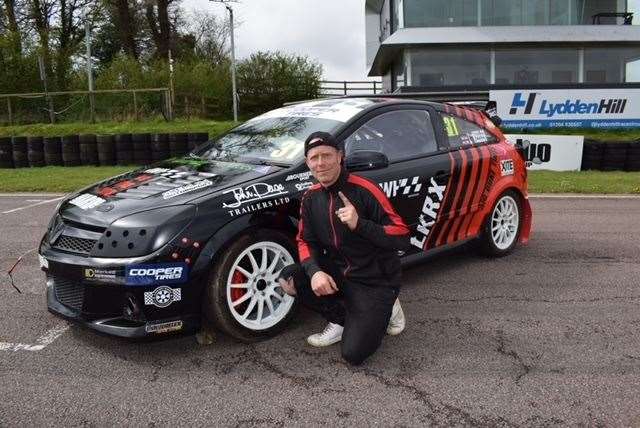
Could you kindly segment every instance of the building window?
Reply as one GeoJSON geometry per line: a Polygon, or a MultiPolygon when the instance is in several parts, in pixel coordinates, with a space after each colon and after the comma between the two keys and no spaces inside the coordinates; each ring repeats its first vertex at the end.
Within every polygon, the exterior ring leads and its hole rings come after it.
{"type": "MultiPolygon", "coordinates": [[[[630,0],[626,2],[617,0],[462,0],[404,0],[404,27],[444,27],[467,26],[509,26],[532,25],[573,25],[592,24],[594,14],[603,13],[637,11],[639,0],[630,0]]],[[[635,20],[637,24],[640,17],[636,16],[635,20]]]]}
{"type": "Polygon", "coordinates": [[[578,50],[567,48],[548,48],[544,49],[495,50],[495,81],[496,85],[509,84],[523,84],[574,83],[578,83],[578,50]]]}
{"type": "Polygon", "coordinates": [[[401,87],[408,86],[407,78],[406,67],[404,59],[404,54],[400,54],[397,59],[394,63],[392,72],[391,76],[392,82],[392,91],[394,91],[401,87]]]}
{"type": "Polygon", "coordinates": [[[462,26],[474,26],[478,25],[478,0],[433,0],[429,1],[419,0],[404,0],[404,21],[405,27],[439,27],[462,26]]]}
{"type": "Polygon", "coordinates": [[[608,48],[584,48],[584,66],[585,74],[584,79],[585,83],[611,83],[640,82],[640,48],[612,47],[608,48]]]}
{"type": "Polygon", "coordinates": [[[474,85],[484,86],[490,84],[490,54],[488,50],[472,49],[462,49],[440,50],[433,49],[429,50],[412,50],[409,54],[412,86],[428,87],[433,86],[474,85]]]}

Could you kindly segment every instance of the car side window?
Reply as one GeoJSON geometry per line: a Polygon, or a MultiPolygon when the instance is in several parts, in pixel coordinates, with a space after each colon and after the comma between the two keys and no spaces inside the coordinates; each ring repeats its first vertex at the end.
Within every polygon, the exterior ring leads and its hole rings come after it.
{"type": "Polygon", "coordinates": [[[384,153],[388,158],[392,162],[435,152],[438,150],[437,143],[431,119],[427,110],[400,110],[384,113],[368,121],[345,140],[345,152],[347,156],[358,151],[378,151],[384,153]]]}
{"type": "Polygon", "coordinates": [[[482,144],[495,142],[496,140],[495,136],[483,128],[474,123],[454,115],[443,113],[442,115],[445,132],[448,137],[450,147],[457,148],[477,144],[482,144]]]}

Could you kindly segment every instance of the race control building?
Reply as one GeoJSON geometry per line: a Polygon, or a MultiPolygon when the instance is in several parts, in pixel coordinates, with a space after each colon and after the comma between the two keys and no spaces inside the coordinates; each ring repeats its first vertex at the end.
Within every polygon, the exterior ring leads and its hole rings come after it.
{"type": "Polygon", "coordinates": [[[365,8],[367,65],[370,76],[382,76],[384,89],[389,92],[477,90],[535,88],[579,88],[640,86],[632,83],[640,80],[640,0],[366,0],[365,8]]]}

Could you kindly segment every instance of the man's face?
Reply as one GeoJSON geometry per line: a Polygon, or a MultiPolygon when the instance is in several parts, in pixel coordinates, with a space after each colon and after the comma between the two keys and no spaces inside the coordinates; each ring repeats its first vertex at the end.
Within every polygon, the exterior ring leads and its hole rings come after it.
{"type": "Polygon", "coordinates": [[[322,145],[320,146],[314,147],[309,150],[306,157],[306,163],[313,175],[320,184],[326,187],[334,183],[338,178],[341,172],[342,152],[331,146],[322,145]]]}

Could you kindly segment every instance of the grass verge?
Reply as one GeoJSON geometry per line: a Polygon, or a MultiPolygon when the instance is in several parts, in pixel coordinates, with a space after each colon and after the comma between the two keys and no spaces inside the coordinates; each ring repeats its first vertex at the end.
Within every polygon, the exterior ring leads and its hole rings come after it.
{"type": "Polygon", "coordinates": [[[529,189],[530,193],[570,193],[593,194],[640,194],[640,172],[606,171],[589,171],[569,172],[547,171],[530,171],[528,176],[529,178],[529,189]]]}
{"type": "Polygon", "coordinates": [[[0,137],[5,136],[59,136],[79,134],[107,134],[130,133],[157,133],[208,132],[212,136],[225,132],[236,125],[233,121],[187,120],[176,120],[169,122],[159,119],[154,121],[136,122],[108,122],[92,124],[88,123],[37,124],[9,126],[0,127],[0,137]]]}
{"type": "MultiPolygon", "coordinates": [[[[137,168],[132,166],[94,167],[85,166],[83,167],[55,167],[8,169],[0,169],[0,192],[71,192],[85,186],[101,180],[137,168]]],[[[614,171],[610,172],[594,171],[572,172],[540,171],[529,171],[529,189],[531,193],[573,193],[596,194],[640,194],[640,172],[626,172],[614,171]]]]}

